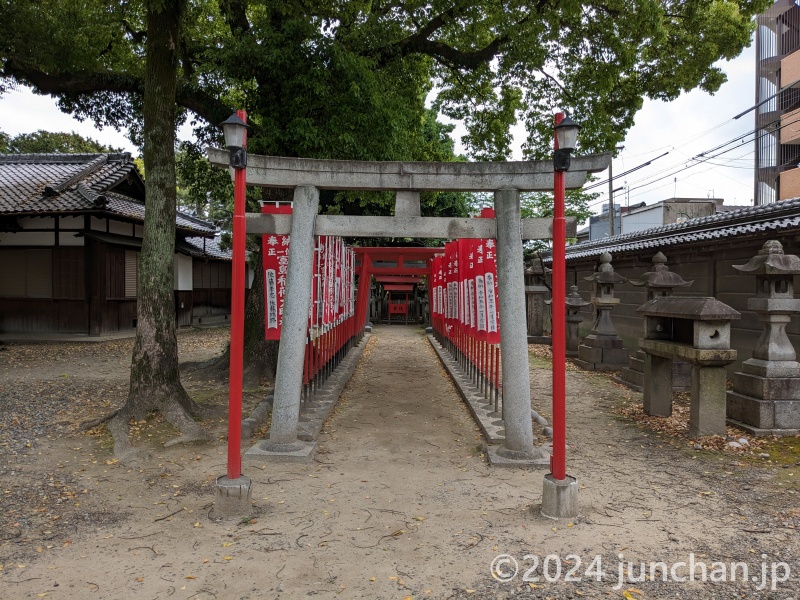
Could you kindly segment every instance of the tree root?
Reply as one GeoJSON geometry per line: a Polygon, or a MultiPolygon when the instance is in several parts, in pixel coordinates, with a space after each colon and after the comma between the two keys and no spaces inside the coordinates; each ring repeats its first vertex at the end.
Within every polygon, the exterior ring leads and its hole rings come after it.
{"type": "Polygon", "coordinates": [[[167,441],[164,444],[165,447],[169,447],[174,445],[183,444],[187,444],[201,442],[206,442],[212,439],[209,435],[204,432],[201,435],[187,434],[182,435],[167,441]]]}
{"type": "Polygon", "coordinates": [[[112,419],[119,413],[121,409],[117,409],[103,416],[93,419],[88,420],[81,423],[78,427],[78,431],[82,432],[90,430],[112,419]]]}
{"type": "MultiPolygon", "coordinates": [[[[192,417],[190,413],[177,398],[171,396],[158,406],[152,400],[148,402],[149,407],[162,413],[165,419],[179,431],[181,435],[166,442],[166,447],[182,443],[194,443],[211,441],[211,437],[192,417]]],[[[150,456],[145,450],[137,449],[131,442],[128,429],[130,420],[137,417],[134,411],[126,405],[108,420],[107,427],[114,440],[114,455],[121,463],[131,466],[149,460],[150,456]]],[[[201,405],[192,402],[199,410],[201,405]]],[[[137,409],[143,409],[142,405],[138,405],[137,409]]]]}

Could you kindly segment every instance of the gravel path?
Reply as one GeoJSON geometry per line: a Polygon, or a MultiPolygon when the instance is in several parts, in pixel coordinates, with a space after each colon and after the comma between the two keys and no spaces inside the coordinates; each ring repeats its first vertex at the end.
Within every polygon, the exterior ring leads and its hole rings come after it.
{"type": "MultiPolygon", "coordinates": [[[[65,401],[79,415],[100,413],[125,398],[125,346],[90,356],[78,352],[51,370],[38,354],[14,354],[15,368],[0,363],[2,460],[0,475],[3,496],[0,586],[17,597],[92,598],[368,598],[374,600],[416,598],[789,598],[799,586],[798,487],[785,470],[735,452],[695,451],[685,439],[646,429],[616,415],[627,399],[641,399],[604,376],[569,370],[569,473],[579,478],[582,516],[571,522],[553,522],[538,516],[543,471],[491,470],[482,455],[480,435],[421,331],[410,326],[377,327],[358,368],[321,436],[316,461],[309,465],[272,464],[246,459],[243,470],[254,480],[254,513],[247,519],[219,522],[209,519],[215,478],[225,472],[225,422],[204,422],[216,439],[208,444],[164,449],[158,444],[170,436],[158,420],[137,425],[138,443],[152,445],[155,460],[141,469],[130,469],[114,461],[107,433],[73,434],[68,417],[58,426],[65,401]],[[757,590],[755,581],[704,583],[640,580],[641,563],[687,561],[692,554],[705,563],[741,561],[759,570],[762,559],[788,562],[794,577],[772,593],[757,590]],[[493,577],[489,565],[501,553],[516,558],[521,571],[508,583],[493,577]],[[109,358],[105,380],[79,364],[109,358]],[[602,564],[606,577],[599,582],[587,567],[602,564]],[[18,407],[41,398],[41,411],[18,407]],[[623,558],[623,584],[618,587],[620,554],[623,558]],[[24,382],[14,376],[23,371],[32,375],[24,382]],[[6,426],[12,411],[20,423],[6,426]]],[[[549,363],[536,352],[531,359],[533,406],[549,417],[549,363]]],[[[188,378],[191,393],[217,402],[224,385],[188,378]]],[[[225,346],[222,338],[207,348],[209,356],[225,346]]],[[[258,439],[244,440],[243,451],[258,439]]]]}

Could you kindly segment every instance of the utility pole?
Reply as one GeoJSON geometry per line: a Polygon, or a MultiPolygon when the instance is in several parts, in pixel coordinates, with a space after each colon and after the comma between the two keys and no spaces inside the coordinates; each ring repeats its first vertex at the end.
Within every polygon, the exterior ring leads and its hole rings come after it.
{"type": "Polygon", "coordinates": [[[611,237],[615,235],[615,224],[614,204],[613,173],[613,159],[609,164],[609,176],[608,180],[609,198],[608,210],[609,216],[609,236],[611,237]]]}
{"type": "MultiPolygon", "coordinates": [[[[615,221],[614,198],[614,192],[623,188],[621,187],[615,190],[613,186],[613,156],[612,160],[609,164],[609,174],[608,178],[609,188],[609,202],[608,206],[609,220],[609,236],[615,236],[615,221]]],[[[617,146],[614,150],[618,152],[624,150],[624,146],[617,146]]]]}

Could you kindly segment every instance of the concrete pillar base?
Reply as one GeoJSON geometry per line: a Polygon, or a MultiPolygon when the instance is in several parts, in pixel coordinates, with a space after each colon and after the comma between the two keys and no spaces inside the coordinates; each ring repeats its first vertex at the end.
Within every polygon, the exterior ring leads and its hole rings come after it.
{"type": "Polygon", "coordinates": [[[298,441],[290,444],[280,444],[270,443],[269,440],[263,440],[248,450],[245,454],[245,459],[252,458],[260,459],[265,459],[270,462],[282,462],[309,463],[313,460],[317,447],[317,442],[298,441]]]}
{"type": "Polygon", "coordinates": [[[558,480],[554,479],[552,473],[548,473],[544,478],[541,511],[541,515],[550,519],[575,518],[579,515],[578,500],[578,484],[577,479],[568,475],[565,480],[558,480]]]}
{"type": "Polygon", "coordinates": [[[249,516],[252,508],[251,500],[252,496],[252,482],[249,477],[241,476],[236,479],[230,479],[226,476],[219,476],[216,481],[214,508],[211,513],[212,518],[225,518],[236,517],[240,518],[249,516]]]}
{"type": "Polygon", "coordinates": [[[672,360],[646,353],[644,363],[644,377],[643,404],[644,412],[649,415],[669,417],[672,413],[672,360]]]}
{"type": "Polygon", "coordinates": [[[692,365],[692,386],[690,412],[689,437],[695,439],[702,436],[715,435],[726,436],[726,391],[727,373],[725,367],[702,367],[692,365]]]}
{"type": "Polygon", "coordinates": [[[535,447],[531,452],[521,452],[508,450],[503,446],[487,446],[486,451],[489,463],[492,467],[509,468],[516,468],[539,469],[549,468],[550,462],[550,453],[544,449],[535,447]]]}

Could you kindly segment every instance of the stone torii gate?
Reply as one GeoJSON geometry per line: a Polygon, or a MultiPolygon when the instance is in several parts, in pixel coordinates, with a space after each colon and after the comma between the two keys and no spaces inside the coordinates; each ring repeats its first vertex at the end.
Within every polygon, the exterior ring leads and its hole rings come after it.
{"type": "MultiPolygon", "coordinates": [[[[495,238],[498,273],[505,442],[498,454],[511,461],[542,460],[533,447],[533,440],[526,328],[520,325],[526,318],[522,240],[552,239],[552,219],[520,219],[520,192],[553,190],[553,161],[461,163],[457,162],[374,162],[307,159],[248,155],[247,185],[295,189],[292,215],[246,214],[247,233],[290,235],[287,284],[274,394],[272,423],[268,437],[249,452],[280,460],[301,460],[313,456],[317,443],[298,440],[298,429],[306,329],[312,294],[314,236],[442,238],[495,238]],[[320,189],[396,191],[395,216],[318,215],[320,189]],[[423,191],[494,192],[495,218],[420,217],[419,193],[423,191]]],[[[570,170],[565,173],[566,189],[579,189],[585,184],[588,174],[606,169],[610,162],[610,154],[573,157],[570,170]]],[[[229,152],[209,147],[208,156],[213,166],[228,168],[229,152]]],[[[576,221],[568,219],[568,237],[575,237],[576,221]]]]}

